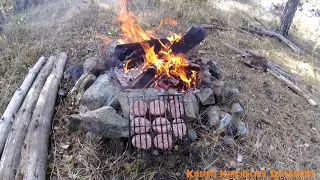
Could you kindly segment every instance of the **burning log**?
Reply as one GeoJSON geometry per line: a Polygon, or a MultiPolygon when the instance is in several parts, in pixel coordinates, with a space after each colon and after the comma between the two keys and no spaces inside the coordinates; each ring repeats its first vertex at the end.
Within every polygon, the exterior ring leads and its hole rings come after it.
{"type": "MultiPolygon", "coordinates": [[[[130,43],[128,44],[124,44],[118,45],[115,47],[115,51],[114,53],[117,58],[121,61],[124,61],[128,59],[137,59],[143,55],[144,55],[144,51],[142,45],[141,47],[141,43],[130,43]]],[[[156,53],[160,51],[162,46],[159,41],[160,41],[164,44],[166,44],[170,42],[166,39],[153,39],[143,42],[146,43],[151,47],[153,46],[156,53]]]]}
{"type": "Polygon", "coordinates": [[[152,67],[150,68],[149,68],[135,79],[129,84],[127,88],[135,89],[136,88],[144,88],[151,87],[149,86],[155,82],[156,69],[152,67]]]}
{"type": "Polygon", "coordinates": [[[204,28],[197,26],[193,26],[182,38],[180,41],[176,42],[175,42],[171,45],[171,49],[172,49],[174,54],[182,53],[185,54],[199,44],[202,40],[206,38],[207,34],[207,32],[204,28]]]}
{"type": "MultiPolygon", "coordinates": [[[[135,63],[142,60],[139,57],[143,56],[145,53],[142,46],[141,47],[141,43],[145,43],[149,44],[150,47],[154,46],[154,50],[156,54],[160,51],[162,46],[160,42],[158,41],[160,41],[164,44],[168,44],[170,40],[164,39],[152,39],[144,42],[125,44],[124,44],[116,46],[115,51],[115,55],[120,61],[124,61],[130,59],[132,61],[128,64],[135,63]]],[[[207,33],[205,29],[201,27],[195,26],[193,26],[181,39],[180,41],[176,42],[174,42],[171,46],[172,51],[175,55],[180,53],[185,54],[190,50],[200,43],[207,35],[207,33]]]]}

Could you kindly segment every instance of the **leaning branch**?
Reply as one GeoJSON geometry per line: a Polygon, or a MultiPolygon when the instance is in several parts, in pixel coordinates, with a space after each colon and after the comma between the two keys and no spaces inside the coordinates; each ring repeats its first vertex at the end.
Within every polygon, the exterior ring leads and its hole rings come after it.
{"type": "Polygon", "coordinates": [[[299,95],[306,99],[307,102],[312,106],[316,106],[318,105],[312,98],[302,91],[299,87],[294,84],[289,80],[283,76],[277,73],[276,71],[272,70],[268,70],[268,72],[269,72],[278,79],[282,81],[283,82],[295,92],[299,95]]]}
{"type": "Polygon", "coordinates": [[[282,35],[276,32],[267,30],[262,27],[251,24],[250,24],[248,29],[247,30],[253,33],[260,35],[268,36],[277,38],[287,45],[290,48],[295,52],[299,54],[300,55],[305,53],[298,47],[289,40],[282,35]]]}

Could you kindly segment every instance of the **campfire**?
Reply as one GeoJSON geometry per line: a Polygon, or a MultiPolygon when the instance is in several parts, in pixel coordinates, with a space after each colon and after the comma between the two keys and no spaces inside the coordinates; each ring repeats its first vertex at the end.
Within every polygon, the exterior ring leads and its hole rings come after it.
{"type": "Polygon", "coordinates": [[[174,26],[178,23],[175,20],[170,18],[162,19],[159,26],[150,30],[144,30],[136,24],[137,18],[128,10],[127,3],[125,0],[122,3],[122,7],[118,14],[118,18],[121,24],[122,33],[119,40],[120,45],[116,46],[115,51],[116,58],[123,62],[123,73],[129,73],[133,70],[137,70],[140,71],[140,75],[132,80],[127,86],[129,88],[146,88],[150,87],[155,88],[160,88],[166,90],[172,88],[182,92],[197,88],[199,85],[199,74],[201,70],[202,62],[189,60],[186,55],[186,53],[200,43],[206,36],[206,30],[200,27],[193,27],[184,35],[174,33],[170,36],[165,38],[159,38],[155,35],[156,31],[160,29],[162,25],[167,24],[174,26]]]}
{"type": "MultiPolygon", "coordinates": [[[[192,26],[187,33],[173,33],[167,37],[157,37],[156,32],[165,24],[174,26],[178,22],[169,18],[162,19],[159,26],[148,30],[143,30],[137,23],[137,18],[128,9],[126,1],[122,1],[122,7],[118,14],[122,32],[119,36],[119,44],[113,46],[111,55],[104,66],[97,65],[97,70],[101,67],[107,67],[95,80],[94,69],[91,74],[84,74],[75,85],[71,93],[77,93],[76,97],[81,97],[79,101],[80,107],[80,114],[70,115],[70,129],[90,131],[108,138],[127,138],[132,155],[142,156],[180,154],[188,153],[191,142],[197,140],[197,135],[191,124],[200,120],[226,134],[233,136],[240,132],[242,135],[245,128],[238,130],[238,127],[244,127],[243,123],[238,126],[232,122],[233,118],[229,113],[221,111],[219,107],[213,105],[229,101],[224,97],[232,97],[238,91],[225,88],[219,69],[213,61],[193,56],[190,58],[189,52],[208,36],[206,30],[200,26],[192,26]],[[204,119],[200,114],[205,110],[207,115],[204,119]],[[79,92],[84,91],[83,95],[79,92]]],[[[236,103],[234,112],[242,112],[243,110],[240,104],[236,103]]],[[[85,64],[89,64],[93,61],[89,59],[85,64]]]]}

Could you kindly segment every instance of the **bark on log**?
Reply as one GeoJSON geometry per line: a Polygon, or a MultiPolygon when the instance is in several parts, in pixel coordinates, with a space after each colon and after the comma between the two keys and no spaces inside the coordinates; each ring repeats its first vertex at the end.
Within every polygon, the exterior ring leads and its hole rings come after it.
{"type": "Polygon", "coordinates": [[[46,60],[44,57],[41,57],[34,66],[29,72],[28,74],[21,85],[15,92],[3,115],[0,120],[0,157],[1,155],[3,150],[6,142],[6,140],[10,131],[14,117],[14,116],[17,112],[19,109],[29,90],[37,76],[46,60]]]}
{"type": "Polygon", "coordinates": [[[40,95],[33,113],[32,118],[24,143],[27,145],[23,147],[21,155],[21,162],[15,179],[30,179],[45,180],[46,176],[48,153],[49,138],[51,127],[51,125],[54,109],[57,93],[60,82],[63,75],[64,68],[67,60],[67,53],[60,53],[59,59],[54,67],[43,88],[41,91],[40,95]]]}
{"type": "Polygon", "coordinates": [[[0,179],[4,179],[9,180],[14,179],[15,175],[16,168],[18,167],[20,160],[20,156],[23,143],[31,118],[32,112],[33,111],[41,91],[51,71],[53,66],[54,58],[51,57],[43,68],[34,82],[27,95],[13,122],[11,131],[10,132],[4,148],[0,163],[0,179]]]}
{"type": "Polygon", "coordinates": [[[269,72],[278,79],[282,81],[283,82],[295,92],[299,95],[303,97],[310,105],[315,107],[316,106],[318,105],[311,97],[302,91],[299,87],[294,84],[289,80],[283,76],[277,73],[276,71],[272,70],[268,70],[268,72],[269,72]]]}
{"type": "Polygon", "coordinates": [[[262,27],[257,26],[250,23],[248,31],[255,33],[259,35],[263,35],[273,37],[275,37],[282,41],[284,43],[295,52],[301,55],[302,54],[304,54],[304,52],[298,47],[289,40],[282,35],[276,32],[267,30],[262,27]]]}

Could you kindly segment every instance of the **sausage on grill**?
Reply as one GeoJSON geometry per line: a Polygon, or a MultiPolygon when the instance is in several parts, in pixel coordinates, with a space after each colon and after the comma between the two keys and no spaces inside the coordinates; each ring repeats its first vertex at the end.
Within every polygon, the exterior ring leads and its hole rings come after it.
{"type": "Polygon", "coordinates": [[[171,149],[173,145],[172,135],[168,134],[159,134],[155,136],[153,140],[154,146],[159,149],[166,150],[171,149]]]}
{"type": "Polygon", "coordinates": [[[158,117],[153,121],[152,126],[153,130],[159,133],[165,133],[169,131],[171,131],[171,125],[170,121],[163,117],[158,117]]]}
{"type": "Polygon", "coordinates": [[[149,108],[150,114],[157,116],[162,115],[165,113],[166,109],[165,103],[163,101],[159,100],[155,100],[150,102],[150,106],[149,108]]]}
{"type": "Polygon", "coordinates": [[[132,137],[132,145],[138,148],[139,149],[147,149],[151,148],[152,144],[152,139],[150,135],[148,134],[139,134],[132,137]]]}
{"type": "Polygon", "coordinates": [[[185,123],[182,119],[178,118],[180,119],[176,119],[172,121],[172,123],[173,133],[175,137],[179,137],[180,139],[187,134],[187,128],[185,123]]]}
{"type": "Polygon", "coordinates": [[[174,119],[179,118],[184,114],[184,109],[183,104],[176,99],[177,100],[171,100],[169,104],[170,108],[170,110],[171,114],[174,119]]]}
{"type": "Polygon", "coordinates": [[[140,100],[137,100],[130,103],[130,114],[132,114],[134,116],[144,116],[146,114],[147,110],[147,105],[144,101],[140,100]]]}
{"type": "Polygon", "coordinates": [[[134,117],[136,118],[132,119],[131,124],[131,128],[133,132],[138,134],[147,133],[150,129],[151,125],[150,121],[142,117],[134,117]]]}

